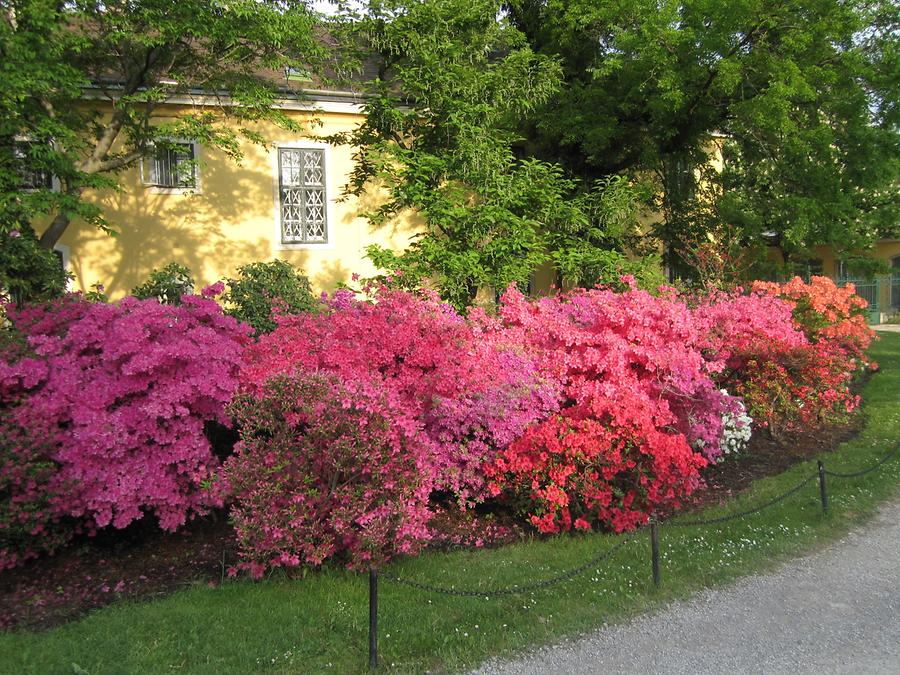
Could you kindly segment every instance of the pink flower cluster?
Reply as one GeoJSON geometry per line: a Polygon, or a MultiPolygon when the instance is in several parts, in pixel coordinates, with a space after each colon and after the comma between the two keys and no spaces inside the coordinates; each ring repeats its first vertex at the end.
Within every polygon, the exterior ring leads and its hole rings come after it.
{"type": "Polygon", "coordinates": [[[396,553],[414,553],[429,536],[425,525],[430,518],[428,468],[414,449],[415,442],[404,425],[395,423],[398,415],[386,406],[387,402],[369,389],[352,390],[341,385],[335,377],[301,371],[293,376],[275,376],[253,395],[240,395],[229,408],[241,428],[241,440],[224,466],[224,476],[235,499],[232,516],[241,548],[242,568],[258,579],[267,568],[318,565],[328,558],[338,558],[354,569],[377,565],[396,553]]]}
{"type": "MultiPolygon", "coordinates": [[[[215,473],[218,463],[205,436],[204,425],[210,421],[228,422],[224,409],[236,389],[240,356],[249,339],[249,330],[224,314],[214,301],[196,296],[185,296],[180,306],[160,305],[157,301],[128,298],[117,304],[89,303],[75,295],[51,303],[22,309],[8,308],[9,320],[26,344],[7,349],[0,360],[0,407],[4,408],[3,431],[27,430],[29,436],[43,439],[40,453],[13,451],[13,459],[0,467],[12,499],[0,506],[12,520],[22,519],[27,506],[39,505],[39,517],[32,511],[26,520],[42,520],[47,525],[67,518],[90,529],[111,525],[120,529],[147,513],[155,514],[162,528],[174,531],[189,516],[221,502],[200,489],[215,473]],[[42,471],[40,480],[29,479],[21,466],[55,466],[53,472],[42,471]]],[[[13,564],[22,554],[7,550],[0,552],[0,566],[13,564]]],[[[32,549],[41,549],[42,525],[33,522],[32,549]]]]}
{"type": "Polygon", "coordinates": [[[676,506],[699,485],[699,469],[720,455],[723,413],[738,411],[731,397],[719,391],[710,377],[706,362],[697,348],[698,337],[692,316],[685,304],[670,294],[659,298],[633,288],[621,294],[607,289],[582,290],[530,302],[512,287],[504,296],[501,311],[505,339],[527,346],[544,373],[560,381],[565,396],[559,413],[532,427],[485,469],[492,478],[491,491],[495,496],[507,491],[529,497],[531,522],[542,532],[556,532],[573,526],[587,530],[599,523],[619,531],[634,528],[645,521],[654,508],[664,505],[676,506]]]}
{"type": "Polygon", "coordinates": [[[476,321],[467,321],[433,295],[382,289],[374,303],[357,300],[348,292],[337,292],[322,313],[281,317],[279,327],[246,350],[242,382],[247,391],[257,392],[275,375],[305,372],[333,374],[354,391],[368,392],[384,399],[395,413],[394,423],[403,427],[411,440],[410,451],[417,455],[433,489],[452,491],[463,505],[485,497],[484,463],[520,436],[530,424],[545,417],[558,406],[559,383],[539,372],[533,360],[520,346],[476,321]]]}
{"type": "Polygon", "coordinates": [[[397,553],[413,553],[432,536],[427,526],[435,499],[467,508],[491,497],[515,506],[542,533],[601,527],[622,531],[642,525],[655,509],[679,507],[701,484],[700,469],[746,441],[748,417],[775,433],[846,421],[859,403],[848,387],[872,337],[861,318],[862,300],[825,280],[755,285],[753,291],[679,297],[671,288],[651,296],[623,277],[623,292],[597,287],[530,301],[512,287],[504,296],[497,317],[476,309],[464,317],[429,293],[380,288],[367,302],[344,290],[323,299],[322,312],[278,316],[276,329],[252,342],[248,328],[225,316],[213,299],[217,286],[174,307],[130,297],[115,305],[89,303],[77,296],[9,313],[17,339],[0,348],[0,567],[63,544],[75,528],[123,527],[151,512],[168,531],[230,497],[244,568],[257,577],[268,568],[315,565],[334,558],[356,568],[380,564],[397,553]],[[236,422],[242,439],[221,468],[204,433],[206,424],[236,422]]]}

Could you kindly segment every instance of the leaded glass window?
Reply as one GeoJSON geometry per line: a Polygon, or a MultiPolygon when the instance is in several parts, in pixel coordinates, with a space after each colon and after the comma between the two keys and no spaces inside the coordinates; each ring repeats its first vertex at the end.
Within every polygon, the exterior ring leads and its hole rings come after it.
{"type": "Polygon", "coordinates": [[[283,244],[314,243],[327,243],[327,206],[325,182],[325,164],[324,149],[279,148],[278,153],[279,175],[279,201],[281,225],[281,239],[283,244]]]}

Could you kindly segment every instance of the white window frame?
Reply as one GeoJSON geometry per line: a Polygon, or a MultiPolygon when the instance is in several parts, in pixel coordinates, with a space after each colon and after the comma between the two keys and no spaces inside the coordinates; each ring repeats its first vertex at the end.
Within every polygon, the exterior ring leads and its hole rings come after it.
{"type": "MultiPolygon", "coordinates": [[[[53,192],[57,193],[61,191],[61,183],[57,175],[51,173],[51,184],[49,188],[21,188],[22,191],[28,193],[35,193],[42,189],[48,189],[53,192]]],[[[34,144],[39,142],[27,135],[16,135],[13,139],[13,143],[25,143],[34,144]]],[[[54,144],[51,140],[50,145],[54,144]]]]}
{"type": "MultiPolygon", "coordinates": [[[[152,183],[145,174],[145,166],[148,161],[153,161],[153,154],[141,158],[140,165],[140,174],[141,182],[145,189],[152,194],[202,194],[202,181],[200,167],[200,144],[194,140],[178,138],[166,138],[159,139],[180,144],[188,145],[192,146],[194,167],[194,186],[186,187],[163,186],[152,183]]],[[[155,149],[155,144],[151,144],[150,147],[155,149]]]]}
{"type": "Polygon", "coordinates": [[[334,226],[335,220],[334,208],[336,188],[332,167],[331,145],[322,141],[300,140],[278,141],[272,144],[271,161],[270,166],[273,178],[274,227],[273,238],[273,251],[302,250],[326,250],[335,248],[334,226]],[[279,155],[279,149],[314,149],[323,151],[325,198],[326,205],[325,242],[286,243],[282,241],[281,198],[279,155]]]}
{"type": "MultiPolygon", "coordinates": [[[[64,272],[71,272],[70,253],[70,246],[61,244],[55,244],[53,250],[60,253],[62,260],[62,265],[64,272]]],[[[72,290],[72,279],[68,278],[66,284],[67,290],[72,290]]]]}

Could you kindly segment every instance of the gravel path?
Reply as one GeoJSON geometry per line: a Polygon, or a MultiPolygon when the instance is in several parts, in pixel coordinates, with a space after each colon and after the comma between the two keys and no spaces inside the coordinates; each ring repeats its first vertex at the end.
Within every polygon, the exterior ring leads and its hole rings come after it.
{"type": "Polygon", "coordinates": [[[489,662],[476,671],[483,674],[518,673],[686,673],[783,673],[900,674],[900,502],[882,508],[873,522],[815,554],[791,562],[772,574],[749,577],[726,589],[706,591],[691,600],[674,603],[657,612],[618,626],[607,627],[577,640],[541,649],[512,662],[489,662]]]}

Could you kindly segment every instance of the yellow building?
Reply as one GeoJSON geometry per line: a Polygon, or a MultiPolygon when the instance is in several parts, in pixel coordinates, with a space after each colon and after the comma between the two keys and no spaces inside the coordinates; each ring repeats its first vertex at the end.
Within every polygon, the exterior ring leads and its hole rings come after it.
{"type": "MultiPolygon", "coordinates": [[[[861,275],[853,270],[835,251],[831,246],[816,246],[810,258],[799,272],[804,276],[815,275],[830,277],[840,285],[853,283],[859,295],[868,301],[870,308],[870,322],[879,323],[900,312],[900,239],[887,238],[876,241],[870,256],[890,269],[890,273],[871,276],[861,275]]],[[[769,249],[769,259],[776,264],[784,264],[784,258],[781,250],[775,246],[769,249]]]]}
{"type": "MultiPolygon", "coordinates": [[[[318,138],[351,131],[364,120],[360,95],[349,91],[312,91],[306,99],[285,96],[277,107],[308,128],[306,134],[290,133],[271,123],[254,128],[269,142],[264,146],[246,143],[240,164],[221,151],[180,138],[178,152],[167,150],[118,176],[122,190],[88,193],[84,197],[97,203],[119,236],[111,237],[93,226],[74,220],[56,247],[73,277],[72,290],[88,291],[93,284],[102,284],[111,299],[119,299],[144,280],[152,270],[175,261],[190,268],[198,287],[235,275],[238,265],[277,258],[287,260],[306,273],[315,290],[332,290],[339,282],[350,282],[353,273],[372,277],[377,271],[365,255],[366,246],[377,244],[397,250],[405,248],[421,226],[412,218],[375,228],[358,215],[368,205],[342,193],[353,169],[353,147],[329,145],[318,138]]],[[[856,280],[860,293],[883,314],[900,311],[900,240],[884,240],[877,243],[875,255],[898,272],[870,287],[856,280]]],[[[181,115],[221,104],[218,99],[197,94],[171,98],[154,116],[159,124],[181,115]]],[[[851,277],[829,247],[819,247],[808,271],[838,279],[851,277]]],[[[558,281],[551,265],[543,265],[533,276],[531,287],[538,294],[549,292],[558,281]]],[[[88,90],[86,104],[109,109],[110,103],[88,90]]],[[[721,153],[717,143],[711,157],[718,170],[721,153]]],[[[485,288],[482,301],[493,299],[493,290],[485,288]]],[[[645,225],[660,215],[645,214],[645,225]]]]}
{"type": "MultiPolygon", "coordinates": [[[[371,277],[376,271],[365,257],[365,246],[375,243],[398,250],[407,246],[416,228],[408,222],[374,230],[359,214],[361,203],[354,197],[341,196],[353,166],[352,147],[328,145],[315,137],[350,131],[363,120],[359,96],[349,92],[317,92],[310,100],[283,99],[278,106],[298,122],[311,123],[307,134],[289,133],[270,123],[255,127],[268,141],[265,147],[247,142],[242,161],[237,163],[218,150],[201,146],[188,139],[178,139],[178,151],[167,150],[118,176],[122,190],[85,193],[85,198],[101,206],[108,222],[120,233],[114,238],[84,222],[72,221],[57,247],[73,279],[72,290],[87,290],[95,283],[103,284],[111,300],[124,296],[153,270],[173,261],[190,267],[198,287],[235,275],[236,266],[280,257],[306,272],[315,290],[333,289],[338,282],[349,282],[353,273],[371,277]]],[[[218,103],[199,96],[171,99],[154,117],[160,121],[218,103]]]]}

